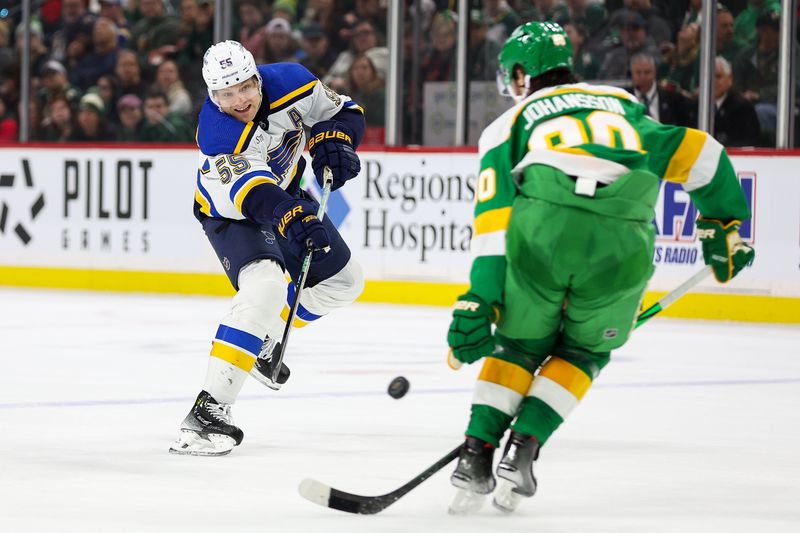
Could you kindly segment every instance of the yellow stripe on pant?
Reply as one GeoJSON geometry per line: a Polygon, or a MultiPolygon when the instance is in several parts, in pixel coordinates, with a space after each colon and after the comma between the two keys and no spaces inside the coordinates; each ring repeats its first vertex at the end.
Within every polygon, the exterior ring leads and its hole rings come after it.
{"type": "Polygon", "coordinates": [[[563,419],[574,409],[590,387],[592,382],[590,377],[578,368],[561,358],[552,357],[542,368],[531,385],[527,395],[539,399],[549,406],[563,419]]]}
{"type": "Polygon", "coordinates": [[[534,376],[521,366],[493,357],[486,357],[475,388],[472,404],[487,405],[513,417],[516,413],[522,400],[529,389],[534,376]]]}
{"type": "Polygon", "coordinates": [[[219,358],[249,373],[255,363],[256,359],[253,355],[237,348],[217,341],[212,342],[211,356],[219,358]]]}

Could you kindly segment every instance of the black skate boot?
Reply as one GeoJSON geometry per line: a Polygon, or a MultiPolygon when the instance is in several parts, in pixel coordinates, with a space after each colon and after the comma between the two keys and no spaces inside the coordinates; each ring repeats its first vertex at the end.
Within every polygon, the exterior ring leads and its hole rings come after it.
{"type": "Polygon", "coordinates": [[[493,501],[493,505],[502,511],[510,513],[514,511],[520,502],[522,497],[531,497],[536,493],[537,482],[533,472],[533,463],[538,458],[540,445],[536,438],[511,430],[502,458],[497,467],[497,475],[500,479],[493,501]]]}
{"type": "Polygon", "coordinates": [[[483,504],[487,495],[494,490],[496,483],[492,470],[494,447],[480,439],[468,436],[461,450],[457,466],[451,477],[451,482],[458,490],[451,503],[449,510],[449,514],[471,514],[477,512],[483,504]]]}
{"type": "Polygon", "coordinates": [[[243,431],[234,425],[230,412],[231,405],[218,403],[207,391],[201,391],[189,413],[181,424],[181,434],[169,449],[170,453],[189,455],[196,455],[211,456],[228,454],[233,448],[241,443],[243,439],[243,431]]]}
{"type": "Polygon", "coordinates": [[[276,381],[271,378],[275,367],[273,355],[279,351],[281,344],[278,340],[267,337],[262,347],[255,364],[249,373],[258,381],[273,390],[279,390],[283,384],[287,381],[290,375],[290,369],[282,362],[276,381]]]}

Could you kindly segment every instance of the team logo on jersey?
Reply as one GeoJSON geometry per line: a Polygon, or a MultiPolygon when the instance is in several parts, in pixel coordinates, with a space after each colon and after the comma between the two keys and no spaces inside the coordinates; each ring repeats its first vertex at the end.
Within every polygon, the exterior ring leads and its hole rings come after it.
{"type": "Polygon", "coordinates": [[[25,247],[32,241],[29,224],[34,222],[44,207],[45,203],[44,193],[35,188],[28,159],[22,159],[22,176],[8,172],[0,174],[0,239],[12,231],[25,247]]]}
{"type": "Polygon", "coordinates": [[[333,102],[335,106],[339,106],[341,102],[341,96],[326,85],[325,84],[321,84],[324,91],[327,97],[333,102]]]}
{"type": "Polygon", "coordinates": [[[302,149],[301,144],[303,130],[290,130],[285,132],[277,146],[266,153],[268,157],[267,162],[274,175],[279,178],[280,182],[290,177],[287,173],[292,169],[298,149],[302,149]]]}

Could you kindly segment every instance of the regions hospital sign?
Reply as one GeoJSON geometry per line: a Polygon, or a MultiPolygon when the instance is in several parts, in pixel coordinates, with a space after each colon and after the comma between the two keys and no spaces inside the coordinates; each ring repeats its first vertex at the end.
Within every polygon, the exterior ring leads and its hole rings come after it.
{"type": "MultiPolygon", "coordinates": [[[[138,273],[149,273],[148,290],[171,291],[179,275],[219,276],[223,287],[222,270],[192,213],[197,158],[195,150],[184,148],[59,148],[0,148],[0,283],[26,284],[25,270],[38,269],[40,284],[46,286],[48,273],[55,273],[53,285],[71,272],[138,273]]],[[[476,153],[429,151],[361,151],[362,174],[331,196],[328,213],[365,269],[368,282],[412,282],[463,287],[468,281],[474,195],[478,161],[476,153]]],[[[699,290],[770,297],[800,297],[800,182],[786,171],[800,164],[800,155],[765,155],[733,156],[733,163],[755,218],[742,226],[742,236],[756,247],[756,261],[731,283],[723,286],[708,280],[699,290]]],[[[695,272],[703,262],[693,225],[698,212],[679,185],[663,183],[653,223],[657,231],[656,271],[650,288],[667,292],[695,272]]],[[[186,282],[178,292],[208,293],[208,284],[186,282]]],[[[320,192],[309,170],[303,180],[312,195],[320,192]]]]}

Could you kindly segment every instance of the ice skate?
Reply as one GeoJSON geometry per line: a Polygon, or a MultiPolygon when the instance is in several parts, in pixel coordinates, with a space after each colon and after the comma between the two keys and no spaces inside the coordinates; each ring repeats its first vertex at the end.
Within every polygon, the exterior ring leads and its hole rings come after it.
{"type": "Polygon", "coordinates": [[[533,463],[538,457],[540,445],[538,441],[533,437],[512,431],[509,436],[502,458],[497,467],[497,475],[500,479],[494,494],[493,505],[501,511],[509,513],[514,511],[524,497],[531,497],[536,493],[537,483],[533,473],[533,463]]]}
{"type": "Polygon", "coordinates": [[[492,472],[492,467],[494,448],[482,440],[468,436],[462,448],[456,468],[451,477],[451,483],[458,489],[449,507],[449,514],[462,515],[473,514],[480,510],[487,496],[494,490],[496,482],[492,472]]]}
{"type": "Polygon", "coordinates": [[[230,412],[231,405],[218,403],[207,391],[201,391],[189,413],[181,424],[181,434],[169,449],[170,453],[188,455],[209,456],[226,455],[244,439],[242,430],[234,425],[230,412]]]}
{"type": "Polygon", "coordinates": [[[281,345],[279,340],[267,337],[262,347],[255,364],[250,372],[251,376],[264,385],[274,390],[279,390],[283,384],[287,381],[290,375],[290,370],[282,361],[277,380],[273,380],[272,376],[275,366],[273,362],[273,354],[277,353],[281,345]]]}

